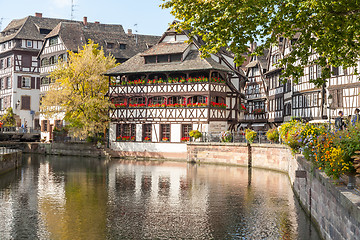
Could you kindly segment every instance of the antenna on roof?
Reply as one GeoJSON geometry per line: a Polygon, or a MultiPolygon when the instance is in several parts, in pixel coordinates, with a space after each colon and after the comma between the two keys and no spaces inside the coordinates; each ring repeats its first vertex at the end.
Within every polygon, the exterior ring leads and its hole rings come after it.
{"type": "Polygon", "coordinates": [[[134,34],[136,44],[137,46],[138,40],[137,35],[138,31],[137,28],[138,24],[136,23],[134,24],[135,36],[134,34]]]}
{"type": "Polygon", "coordinates": [[[0,18],[0,31],[2,30],[1,26],[2,28],[2,23],[4,19],[5,19],[7,18],[2,18],[4,17],[0,18]]]}
{"type": "Polygon", "coordinates": [[[74,13],[75,9],[74,9],[76,5],[74,4],[74,0],[71,0],[71,20],[74,20],[74,13]]]}

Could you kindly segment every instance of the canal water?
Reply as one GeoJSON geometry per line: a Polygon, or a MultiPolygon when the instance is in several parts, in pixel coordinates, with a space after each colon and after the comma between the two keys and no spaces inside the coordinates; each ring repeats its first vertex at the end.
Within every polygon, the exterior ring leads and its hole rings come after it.
{"type": "Polygon", "coordinates": [[[108,162],[104,160],[74,157],[62,157],[31,155],[24,157],[24,165],[19,169],[0,176],[0,239],[213,239],[319,239],[319,235],[295,199],[287,175],[271,171],[255,169],[249,172],[247,168],[209,165],[196,165],[174,162],[146,162],[118,161],[108,162]]]}

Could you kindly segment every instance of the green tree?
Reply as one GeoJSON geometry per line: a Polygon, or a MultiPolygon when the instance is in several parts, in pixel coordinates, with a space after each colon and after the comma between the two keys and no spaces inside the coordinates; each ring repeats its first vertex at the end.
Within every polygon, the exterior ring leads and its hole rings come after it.
{"type": "Polygon", "coordinates": [[[93,41],[89,40],[88,44],[84,45],[81,50],[79,48],[78,53],[69,52],[69,61],[59,63],[56,69],[51,73],[50,77],[54,82],[50,84],[49,89],[41,101],[41,111],[47,117],[64,116],[64,120],[69,123],[69,129],[72,134],[81,138],[93,137],[102,132],[107,127],[109,118],[108,113],[108,108],[111,104],[106,96],[108,89],[108,83],[107,78],[102,74],[109,69],[116,66],[115,59],[111,56],[105,56],[103,50],[96,44],[93,41]]]}
{"type": "Polygon", "coordinates": [[[15,115],[14,117],[13,109],[10,107],[6,109],[6,113],[1,117],[1,121],[2,121],[4,127],[14,127],[16,124],[15,115]]]}
{"type": "Polygon", "coordinates": [[[280,36],[292,40],[295,35],[299,36],[293,46],[292,51],[284,60],[280,61],[279,66],[284,68],[283,73],[284,79],[292,77],[296,83],[303,74],[303,68],[308,65],[315,64],[322,66],[322,78],[312,80],[317,86],[321,86],[330,75],[330,66],[356,67],[360,49],[360,1],[352,0],[245,0],[163,0],[162,8],[172,8],[171,13],[181,21],[175,24],[176,29],[191,29],[191,35],[200,35],[205,42],[201,49],[204,55],[218,51],[220,47],[228,47],[235,55],[237,63],[241,63],[245,59],[240,55],[248,51],[248,44],[253,41],[262,43],[258,49],[258,53],[261,53],[263,48],[275,44],[280,36]],[[311,59],[310,55],[318,53],[317,59],[311,59]]]}

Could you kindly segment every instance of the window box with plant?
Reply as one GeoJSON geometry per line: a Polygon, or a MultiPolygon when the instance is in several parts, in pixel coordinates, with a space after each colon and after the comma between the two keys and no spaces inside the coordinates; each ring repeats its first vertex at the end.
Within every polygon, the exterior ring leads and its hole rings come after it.
{"type": "Polygon", "coordinates": [[[190,141],[190,137],[182,137],[181,140],[181,142],[189,142],[190,141]]]}
{"type": "Polygon", "coordinates": [[[255,114],[261,114],[265,113],[265,110],[262,108],[257,108],[259,109],[254,109],[253,112],[255,114]]]}
{"type": "Polygon", "coordinates": [[[202,133],[200,131],[196,130],[192,130],[191,132],[190,130],[189,136],[194,138],[196,140],[202,137],[202,133]]]}
{"type": "Polygon", "coordinates": [[[163,137],[162,140],[162,142],[169,142],[169,138],[167,137],[163,137]]]}
{"type": "Polygon", "coordinates": [[[211,102],[211,107],[215,108],[226,109],[227,107],[228,106],[224,103],[221,103],[211,102]]]}
{"type": "Polygon", "coordinates": [[[150,142],[151,141],[150,137],[145,137],[144,140],[144,142],[150,142]]]}

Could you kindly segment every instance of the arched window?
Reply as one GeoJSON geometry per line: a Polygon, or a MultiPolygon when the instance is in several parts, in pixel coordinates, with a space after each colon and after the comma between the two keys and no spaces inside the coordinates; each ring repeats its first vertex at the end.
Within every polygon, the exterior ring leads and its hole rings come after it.
{"type": "Polygon", "coordinates": [[[45,66],[49,65],[49,59],[47,58],[43,58],[41,61],[41,66],[45,66]]]}
{"type": "Polygon", "coordinates": [[[58,60],[58,57],[56,56],[51,56],[49,59],[50,66],[51,65],[56,64],[58,60]]]}
{"type": "Polygon", "coordinates": [[[190,97],[188,100],[188,103],[206,103],[208,102],[208,98],[205,96],[192,96],[194,97],[190,97]]]}
{"type": "Polygon", "coordinates": [[[144,97],[133,97],[129,99],[129,107],[145,107],[146,105],[146,98],[144,97]]]}

